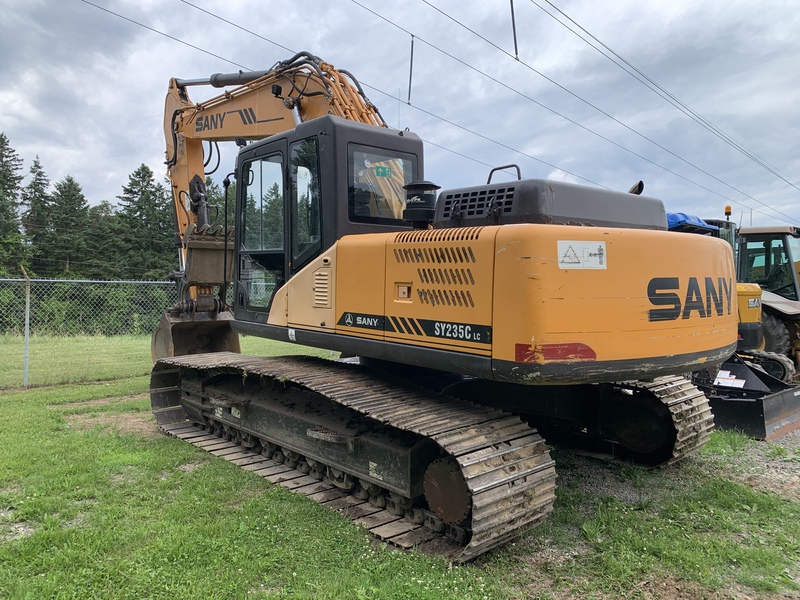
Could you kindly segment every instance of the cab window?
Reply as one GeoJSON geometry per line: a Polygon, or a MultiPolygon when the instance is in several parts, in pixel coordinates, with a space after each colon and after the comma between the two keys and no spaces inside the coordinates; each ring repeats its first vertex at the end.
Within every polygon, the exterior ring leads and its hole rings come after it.
{"type": "Polygon", "coordinates": [[[240,211],[239,279],[244,291],[237,300],[237,305],[254,310],[269,310],[275,293],[284,283],[285,276],[283,154],[277,154],[245,163],[242,174],[243,193],[240,200],[242,204],[240,211]]]}
{"type": "Polygon", "coordinates": [[[408,154],[377,149],[351,143],[348,150],[348,165],[349,187],[348,209],[350,222],[359,222],[401,225],[405,206],[405,191],[402,187],[415,179],[416,171],[416,157],[408,154]]]}
{"type": "Polygon", "coordinates": [[[796,271],[796,265],[790,257],[790,253],[800,250],[796,241],[791,237],[787,248],[784,235],[774,236],[766,235],[756,237],[748,240],[739,258],[740,269],[739,276],[739,281],[758,283],[763,289],[773,292],[791,300],[797,300],[796,271]]]}
{"type": "Polygon", "coordinates": [[[292,271],[298,270],[321,251],[322,244],[321,233],[321,207],[318,146],[316,137],[311,137],[291,145],[291,224],[292,246],[292,271]]]}

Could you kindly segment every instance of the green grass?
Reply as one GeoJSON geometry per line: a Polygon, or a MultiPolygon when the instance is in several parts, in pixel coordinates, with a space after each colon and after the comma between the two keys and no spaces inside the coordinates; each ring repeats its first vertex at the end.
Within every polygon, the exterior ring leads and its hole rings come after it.
{"type": "MultiPolygon", "coordinates": [[[[622,463],[598,463],[565,449],[554,449],[559,475],[556,506],[547,520],[514,543],[494,551],[465,566],[452,567],[440,559],[398,552],[380,545],[363,530],[330,511],[183,442],[159,433],[150,415],[148,398],[149,339],[143,338],[79,340],[53,340],[52,369],[68,375],[73,369],[62,364],[81,348],[101,348],[125,375],[100,381],[0,390],[0,598],[539,598],[655,598],[679,584],[687,597],[732,597],[735,591],[754,597],[797,593],[800,571],[800,503],[771,492],[759,492],[731,478],[738,460],[757,443],[736,433],[716,432],[702,453],[678,468],[649,470],[622,463]],[[130,375],[121,357],[134,349],[148,357],[130,375]]],[[[764,447],[764,454],[791,466],[798,450],[777,440],[764,447]]],[[[246,337],[244,352],[274,354],[298,348],[246,337]]],[[[6,351],[0,355],[0,370],[8,359],[6,351]]]]}
{"type": "MultiPolygon", "coordinates": [[[[692,590],[686,597],[708,597],[721,590],[740,589],[758,597],[800,590],[800,503],[772,493],[760,492],[725,478],[726,468],[719,468],[720,452],[741,452],[743,445],[760,443],[730,432],[716,431],[701,456],[670,470],[649,470],[633,465],[587,463],[564,448],[554,453],[561,475],[555,509],[548,520],[515,548],[502,549],[506,557],[558,552],[559,559],[545,562],[541,567],[555,589],[565,588],[577,596],[600,597],[649,597],[644,583],[656,581],[678,582],[692,590]],[[621,481],[626,492],[620,497],[595,492],[585,480],[593,476],[621,481]]],[[[535,585],[527,571],[515,571],[515,588],[535,585]]],[[[531,596],[549,598],[548,594],[531,596]]]]}
{"type": "Polygon", "coordinates": [[[663,506],[657,511],[642,510],[609,497],[595,505],[594,515],[581,523],[581,532],[592,551],[586,560],[570,566],[569,575],[588,578],[601,573],[604,581],[600,587],[608,591],[625,592],[654,571],[669,569],[679,578],[695,581],[712,589],[723,588],[734,576],[736,581],[757,591],[778,591],[791,582],[785,574],[798,557],[798,528],[795,524],[800,513],[795,505],[719,478],[698,482],[689,492],[667,494],[662,500],[663,506]]]}
{"type": "MultiPolygon", "coordinates": [[[[107,380],[148,374],[152,366],[150,355],[150,336],[116,336],[112,337],[90,336],[62,337],[32,336],[29,343],[29,363],[28,386],[36,386],[107,380]]],[[[22,387],[24,379],[24,337],[3,335],[0,339],[0,389],[22,387]]],[[[247,354],[266,355],[308,353],[326,357],[330,355],[330,351],[310,349],[291,344],[243,335],[241,339],[242,352],[247,354]]]]}
{"type": "Polygon", "coordinates": [[[397,552],[378,545],[365,531],[328,510],[178,440],[161,435],[152,423],[152,435],[125,435],[107,417],[125,415],[150,420],[145,376],[109,382],[7,391],[0,396],[0,416],[13,426],[0,429],[0,568],[0,598],[242,598],[265,597],[326,598],[467,598],[500,597],[499,582],[473,568],[451,568],[441,560],[397,552]]]}

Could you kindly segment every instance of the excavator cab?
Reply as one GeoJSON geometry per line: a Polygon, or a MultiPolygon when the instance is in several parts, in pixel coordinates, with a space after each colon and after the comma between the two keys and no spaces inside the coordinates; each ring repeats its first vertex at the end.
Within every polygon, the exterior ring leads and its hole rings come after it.
{"type": "MultiPolygon", "coordinates": [[[[376,233],[409,229],[410,225],[403,221],[406,193],[403,186],[422,176],[422,143],[416,135],[358,123],[332,116],[325,116],[300,125],[295,129],[247,146],[240,152],[237,162],[237,223],[234,313],[237,321],[265,323],[283,285],[344,235],[376,233]]],[[[324,292],[325,271],[321,271],[315,284],[316,304],[327,303],[324,292]]]]}
{"type": "MultiPolygon", "coordinates": [[[[416,134],[355,122],[335,116],[322,116],[242,148],[237,158],[237,186],[236,223],[229,232],[190,225],[185,235],[186,263],[178,278],[180,302],[164,314],[151,342],[153,359],[208,352],[239,352],[238,333],[248,333],[246,323],[268,323],[270,312],[284,284],[343,236],[408,230],[412,226],[402,218],[407,203],[404,186],[423,177],[423,146],[416,134]],[[232,313],[223,298],[213,296],[234,275],[234,300],[232,313]],[[228,277],[221,273],[226,264],[228,277]]],[[[324,293],[324,271],[313,284],[317,295],[314,307],[329,302],[324,293]]]]}

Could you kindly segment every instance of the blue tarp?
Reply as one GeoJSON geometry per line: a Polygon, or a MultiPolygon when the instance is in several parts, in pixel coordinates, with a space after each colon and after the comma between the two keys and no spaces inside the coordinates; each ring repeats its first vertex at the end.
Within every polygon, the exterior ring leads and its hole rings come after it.
{"type": "Polygon", "coordinates": [[[676,213],[666,212],[668,227],[669,231],[680,231],[696,233],[710,233],[719,231],[718,227],[707,223],[698,217],[693,215],[688,215],[685,213],[676,213]]]}

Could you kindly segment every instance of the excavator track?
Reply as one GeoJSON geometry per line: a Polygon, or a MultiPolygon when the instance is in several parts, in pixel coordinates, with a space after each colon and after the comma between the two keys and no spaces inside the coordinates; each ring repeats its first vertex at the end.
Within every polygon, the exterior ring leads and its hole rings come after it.
{"type": "MultiPolygon", "coordinates": [[[[431,393],[410,383],[359,366],[306,357],[252,357],[227,352],[160,359],[151,375],[151,402],[157,422],[165,432],[188,441],[339,511],[369,528],[377,537],[401,548],[419,547],[463,563],[518,536],[524,529],[540,522],[552,509],[555,498],[555,468],[544,441],[537,431],[509,412],[431,393]],[[289,404],[325,399],[339,415],[388,430],[386,445],[396,437],[411,437],[423,444],[436,443],[437,453],[424,472],[425,505],[379,486],[357,471],[348,474],[341,464],[325,464],[324,458],[304,456],[291,448],[291,434],[286,440],[263,438],[245,423],[236,428],[224,414],[238,415],[253,399],[225,391],[214,382],[233,382],[241,386],[252,377],[268,392],[272,389],[289,390],[289,404]],[[204,408],[200,418],[196,408],[180,403],[193,393],[204,408]]],[[[354,443],[326,427],[310,427],[303,433],[310,437],[335,443],[354,443]]],[[[370,463],[369,475],[380,472],[380,466],[370,463]]]]}
{"type": "Polygon", "coordinates": [[[516,414],[545,435],[550,442],[557,445],[562,442],[584,454],[605,460],[625,459],[651,467],[674,465],[699,449],[707,442],[714,427],[713,416],[708,399],[702,391],[683,376],[662,376],[649,381],[630,381],[572,386],[522,386],[476,379],[456,383],[445,388],[447,393],[467,401],[482,399],[493,407],[516,414]]]}
{"type": "Polygon", "coordinates": [[[667,466],[677,463],[698,450],[707,442],[714,427],[713,415],[706,395],[687,379],[681,376],[665,376],[657,378],[653,382],[630,381],[617,384],[621,389],[646,393],[655,397],[669,410],[676,433],[672,454],[668,459],[656,466],[667,466]]]}

